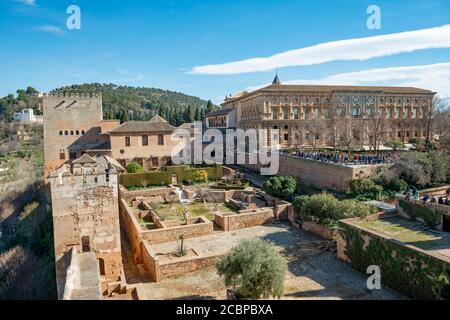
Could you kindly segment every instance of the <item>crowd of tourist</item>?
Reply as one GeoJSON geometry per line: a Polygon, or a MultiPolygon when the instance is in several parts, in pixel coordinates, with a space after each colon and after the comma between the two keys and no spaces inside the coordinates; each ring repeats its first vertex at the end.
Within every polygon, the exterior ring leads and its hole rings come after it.
{"type": "Polygon", "coordinates": [[[430,196],[430,194],[426,194],[420,199],[419,193],[416,187],[410,187],[406,192],[405,200],[408,201],[411,199],[416,200],[421,200],[422,204],[424,205],[428,203],[432,203],[444,205],[449,205],[450,207],[450,188],[446,190],[446,191],[445,195],[440,196],[434,195],[430,196]]]}
{"type": "Polygon", "coordinates": [[[378,155],[374,154],[370,154],[366,153],[362,154],[359,153],[349,154],[345,152],[333,151],[298,151],[289,153],[292,156],[308,159],[314,160],[339,164],[378,164],[392,162],[391,157],[389,153],[382,153],[378,155]]]}

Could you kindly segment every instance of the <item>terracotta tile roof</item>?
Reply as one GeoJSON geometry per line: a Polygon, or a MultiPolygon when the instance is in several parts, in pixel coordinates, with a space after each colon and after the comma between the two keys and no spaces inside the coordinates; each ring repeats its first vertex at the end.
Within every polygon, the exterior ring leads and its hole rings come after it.
{"type": "Polygon", "coordinates": [[[380,86],[360,86],[338,85],[298,85],[276,84],[272,84],[267,86],[243,95],[236,97],[230,97],[222,104],[224,105],[229,102],[237,100],[262,92],[305,92],[322,93],[345,92],[351,91],[358,92],[378,92],[390,94],[436,94],[433,91],[419,88],[411,87],[380,86]]]}
{"type": "Polygon", "coordinates": [[[110,133],[121,133],[144,132],[171,132],[176,128],[165,122],[160,122],[152,121],[154,122],[146,121],[131,121],[124,123],[118,127],[110,131],[110,133]]]}
{"type": "Polygon", "coordinates": [[[96,159],[95,159],[87,154],[85,152],[82,156],[72,162],[74,164],[79,164],[92,163],[96,163],[96,159]]]}
{"type": "Polygon", "coordinates": [[[312,92],[316,91],[321,92],[348,91],[371,91],[391,93],[433,93],[432,91],[424,89],[412,87],[406,87],[384,86],[363,86],[329,85],[288,85],[281,84],[277,85],[270,85],[256,91],[303,91],[312,92]]]}

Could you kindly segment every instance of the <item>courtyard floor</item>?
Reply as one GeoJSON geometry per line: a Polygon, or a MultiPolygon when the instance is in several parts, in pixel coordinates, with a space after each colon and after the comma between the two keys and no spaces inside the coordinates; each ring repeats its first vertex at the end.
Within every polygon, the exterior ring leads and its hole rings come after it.
{"type": "MultiPolygon", "coordinates": [[[[242,239],[259,238],[273,243],[286,259],[288,263],[288,268],[283,299],[403,299],[403,296],[387,288],[376,290],[369,290],[366,286],[366,276],[356,271],[349,266],[337,259],[333,243],[320,238],[286,224],[271,224],[228,232],[218,231],[211,235],[186,240],[186,248],[194,248],[198,253],[202,254],[226,252],[242,239]]],[[[210,267],[194,272],[167,279],[157,283],[142,280],[142,275],[138,277],[136,275],[138,268],[128,265],[132,262],[127,258],[128,262],[124,261],[128,279],[138,281],[139,277],[143,283],[148,299],[225,299],[226,291],[223,281],[217,274],[215,267],[210,267]]],[[[176,241],[152,246],[155,251],[162,253],[174,252],[178,245],[176,241]]]]}

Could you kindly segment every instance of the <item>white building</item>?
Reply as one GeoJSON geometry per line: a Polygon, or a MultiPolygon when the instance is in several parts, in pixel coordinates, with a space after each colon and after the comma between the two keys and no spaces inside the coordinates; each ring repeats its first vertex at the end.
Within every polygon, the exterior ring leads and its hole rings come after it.
{"type": "Polygon", "coordinates": [[[17,121],[23,123],[43,123],[43,116],[40,116],[34,115],[34,113],[33,109],[24,109],[20,112],[18,112],[14,113],[14,121],[17,121]]]}

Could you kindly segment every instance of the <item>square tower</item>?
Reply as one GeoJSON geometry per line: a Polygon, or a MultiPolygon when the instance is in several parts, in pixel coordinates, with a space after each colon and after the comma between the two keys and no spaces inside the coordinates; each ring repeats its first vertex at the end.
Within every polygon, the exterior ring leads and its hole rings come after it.
{"type": "Polygon", "coordinates": [[[50,172],[58,168],[65,163],[69,163],[79,157],[87,150],[97,145],[100,140],[99,136],[101,132],[101,123],[103,119],[102,108],[102,95],[96,93],[92,94],[56,93],[56,94],[43,94],[44,132],[44,151],[45,163],[44,168],[45,180],[50,172]]]}

